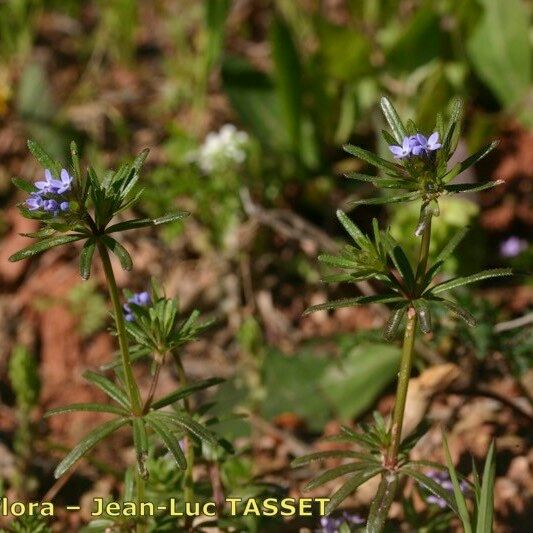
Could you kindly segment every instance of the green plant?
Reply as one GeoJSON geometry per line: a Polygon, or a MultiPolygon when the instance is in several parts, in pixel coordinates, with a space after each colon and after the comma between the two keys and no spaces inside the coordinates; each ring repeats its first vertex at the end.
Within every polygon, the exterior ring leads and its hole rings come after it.
{"type": "Polygon", "coordinates": [[[344,428],[342,438],[362,446],[362,451],[326,451],[296,459],[295,466],[314,460],[332,457],[353,458],[352,462],[327,471],[308,484],[307,488],[313,488],[338,477],[351,474],[347,481],[333,494],[327,508],[329,513],[363,483],[376,476],[382,477],[371,507],[367,524],[367,532],[383,531],[389,510],[402,479],[407,476],[416,480],[458,512],[459,506],[439,484],[421,471],[422,467],[443,468],[426,461],[410,461],[408,452],[419,436],[402,440],[402,428],[417,329],[425,333],[432,331],[432,307],[442,307],[471,326],[476,325],[473,316],[454,299],[444,294],[454,289],[486,279],[512,275],[509,268],[485,270],[469,276],[458,276],[442,281],[438,278],[440,269],[465,235],[467,228],[459,229],[431,262],[429,257],[432,219],[439,215],[439,199],[445,195],[494,187],[498,182],[481,184],[450,184],[451,180],[485,156],[497,143],[493,143],[448,169],[448,164],[459,139],[463,109],[462,100],[455,98],[450,105],[448,121],[439,113],[432,135],[426,138],[412,120],[404,125],[390,101],[382,97],[381,105],[391,131],[382,133],[396,161],[391,162],[363,149],[350,145],[345,146],[346,151],[383,171],[382,177],[349,173],[347,178],[368,181],[379,188],[405,190],[402,194],[358,201],[355,204],[386,204],[417,200],[421,202],[418,224],[414,233],[420,240],[417,262],[413,265],[405,252],[387,230],[380,230],[377,221],[373,221],[373,236],[364,235],[343,211],[336,212],[339,220],[354,242],[336,255],[321,255],[321,263],[338,268],[342,273],[325,276],[325,281],[354,283],[363,280],[373,280],[379,283],[380,290],[377,295],[339,299],[307,308],[306,313],[376,303],[392,306],[391,315],[384,328],[385,338],[393,340],[405,320],[402,353],[395,402],[390,425],[377,416],[374,426],[366,426],[360,433],[344,428]]]}
{"type": "MultiPolygon", "coordinates": [[[[26,259],[60,245],[83,241],[79,261],[82,279],[89,279],[94,253],[98,250],[105,274],[113,310],[116,332],[120,349],[119,364],[111,364],[116,377],[115,382],[102,374],[88,371],[84,374],[85,379],[103,391],[112,400],[111,404],[90,403],[69,405],[48,411],[47,416],[78,411],[94,411],[110,414],[114,417],[91,431],[64,458],[53,472],[58,479],[98,443],[123,427],[130,427],[136,451],[135,492],[138,503],[144,500],[145,480],[149,475],[146,465],[150,434],[154,434],[169,451],[180,468],[186,471],[183,489],[187,498],[191,498],[191,478],[194,459],[192,442],[197,439],[214,448],[218,443],[214,433],[197,420],[188,403],[189,395],[220,382],[214,379],[188,385],[177,349],[183,344],[195,338],[206,326],[197,323],[198,313],[194,311],[185,322],[179,320],[177,302],[166,297],[155,282],[150,292],[133,295],[123,307],[110,258],[110,252],[117,256],[123,269],[130,270],[134,264],[130,255],[115,237],[122,232],[183,219],[188,213],[176,212],[157,219],[140,218],[114,222],[115,217],[132,207],[142,194],[142,189],[136,189],[139,173],[148,151],[144,151],[132,162],[123,164],[118,170],[107,172],[101,180],[90,166],[85,173],[81,172],[76,144],[71,145],[71,170],[66,169],[35,142],[29,141],[29,149],[45,169],[45,180],[31,184],[16,178],[13,183],[30,196],[19,208],[24,217],[40,220],[42,227],[37,231],[27,235],[37,241],[10,257],[11,262],[26,259]],[[146,354],[152,356],[155,370],[148,397],[143,401],[134,375],[131,347],[136,358],[146,354]],[[171,394],[155,400],[159,371],[166,357],[173,357],[182,386],[171,394]],[[188,444],[185,454],[181,449],[180,441],[183,437],[188,444]]],[[[144,520],[138,519],[137,531],[145,531],[144,520]]]]}

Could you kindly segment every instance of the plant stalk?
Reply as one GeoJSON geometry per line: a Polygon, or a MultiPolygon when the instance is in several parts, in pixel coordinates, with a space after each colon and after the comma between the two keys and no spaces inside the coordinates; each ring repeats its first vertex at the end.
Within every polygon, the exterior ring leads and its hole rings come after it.
{"type": "MultiPolygon", "coordinates": [[[[97,244],[104,270],[113,307],[121,356],[122,366],[128,395],[133,416],[140,416],[142,412],[142,408],[140,394],[138,387],[133,375],[123,313],[118,289],[108,251],[102,243],[98,242],[97,244]]],[[[140,504],[144,501],[145,482],[138,472],[136,472],[137,507],[140,508],[140,504]]],[[[137,523],[136,529],[137,533],[145,533],[145,525],[142,523],[137,523]]]]}

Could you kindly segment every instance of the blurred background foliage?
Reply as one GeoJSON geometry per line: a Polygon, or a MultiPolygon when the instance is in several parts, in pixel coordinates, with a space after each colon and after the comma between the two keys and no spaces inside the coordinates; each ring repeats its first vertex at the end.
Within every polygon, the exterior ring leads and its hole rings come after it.
{"type": "MultiPolygon", "coordinates": [[[[64,160],[69,141],[74,138],[99,169],[118,163],[146,146],[152,148],[144,178],[146,190],[139,214],[157,216],[173,208],[185,208],[193,214],[186,223],[165,228],[161,245],[171,259],[184,238],[187,258],[201,261],[204,257],[220,266],[220,285],[230,291],[235,273],[239,271],[239,307],[224,299],[223,290],[217,303],[200,300],[232,333],[222,348],[238,355],[233,378],[218,392],[226,409],[246,404],[257,415],[273,421],[289,411],[312,433],[320,432],[332,417],[345,422],[367,414],[394,380],[398,349],[369,330],[380,319],[335,317],[329,325],[310,321],[299,334],[301,312],[314,297],[324,296],[315,259],[318,251],[337,246],[343,235],[334,219],[335,210],[355,198],[370,195],[373,189],[340,177],[346,171],[373,172],[341,151],[342,143],[351,142],[390,156],[379,134],[385,126],[377,105],[380,95],[389,95],[403,118],[413,118],[427,134],[434,130],[435,117],[455,94],[467,101],[467,124],[457,155],[476,150],[489,139],[503,137],[501,148],[465,180],[505,179],[503,190],[465,199],[445,199],[434,225],[434,251],[438,250],[457,228],[470,224],[472,232],[444,270],[449,274],[509,263],[525,271],[531,268],[533,254],[526,242],[533,221],[527,206],[532,180],[530,159],[533,121],[532,4],[523,0],[121,0],[3,0],[0,6],[0,201],[6,209],[18,199],[8,180],[11,175],[33,176],[24,143],[31,136],[64,160]],[[275,311],[263,296],[271,293],[275,308],[283,310],[283,324],[277,329],[275,311]],[[519,244],[508,253],[502,247],[510,238],[519,244]]],[[[500,285],[462,294],[484,326],[468,331],[453,321],[437,328],[437,362],[469,355],[476,372],[495,369],[520,378],[531,367],[531,328],[494,330],[494,324],[526,313],[532,298],[513,298],[512,288],[500,285]],[[490,358],[504,354],[505,370],[490,358]]],[[[84,339],[101,329],[106,320],[97,284],[73,288],[64,298],[84,339]]],[[[418,216],[416,205],[397,208],[362,207],[350,214],[366,230],[373,216],[392,226],[394,236],[407,247],[418,216]]],[[[11,373],[16,382],[30,360],[17,348],[11,373]]],[[[242,421],[227,425],[228,434],[245,434],[250,428],[242,421]]],[[[2,213],[1,232],[9,236],[9,223],[2,213]]],[[[518,290],[531,288],[530,283],[520,278],[518,290]]],[[[420,370],[436,359],[420,361],[420,370]]],[[[31,426],[24,422],[23,437],[31,426]]]]}

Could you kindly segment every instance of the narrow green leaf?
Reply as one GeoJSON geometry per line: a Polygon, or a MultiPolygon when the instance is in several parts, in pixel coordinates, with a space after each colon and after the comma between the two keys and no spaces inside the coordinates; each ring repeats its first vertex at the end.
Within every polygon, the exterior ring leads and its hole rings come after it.
{"type": "Polygon", "coordinates": [[[125,409],[129,411],[129,401],[125,392],[123,391],[116,385],[104,376],[91,371],[86,371],[82,374],[84,378],[98,387],[105,393],[118,403],[125,409]]]}
{"type": "Polygon", "coordinates": [[[493,150],[499,143],[499,141],[493,141],[492,143],[484,147],[463,161],[457,164],[448,172],[442,177],[443,182],[448,182],[467,169],[475,164],[493,150]]]}
{"type": "Polygon", "coordinates": [[[479,272],[470,276],[462,277],[457,277],[437,285],[428,290],[433,294],[438,294],[458,287],[492,278],[509,276],[513,275],[513,270],[510,268],[501,268],[499,269],[491,269],[479,272]]]}
{"type": "Polygon", "coordinates": [[[413,270],[410,263],[401,246],[398,245],[393,248],[392,253],[394,257],[395,263],[398,267],[404,281],[409,291],[412,292],[415,286],[415,278],[413,270]]]}
{"type": "Polygon", "coordinates": [[[92,260],[96,246],[95,238],[89,238],[85,243],[80,254],[80,261],[79,265],[81,277],[85,280],[89,279],[92,265],[92,260]]]}
{"type": "Polygon", "coordinates": [[[75,403],[68,405],[59,407],[48,410],[43,416],[46,418],[53,416],[57,414],[64,414],[74,412],[101,412],[125,416],[128,412],[124,409],[119,408],[112,405],[108,405],[95,403],[75,403]]]}
{"type": "Polygon", "coordinates": [[[224,379],[218,378],[211,378],[194,383],[185,387],[180,388],[173,392],[154,402],[151,406],[152,409],[157,410],[168,405],[175,403],[180,400],[187,397],[195,392],[217,385],[224,382],[224,379]]]}
{"type": "Polygon", "coordinates": [[[303,490],[308,491],[323,485],[328,482],[339,477],[355,472],[368,470],[372,470],[380,466],[377,461],[369,462],[365,462],[354,462],[336,467],[330,469],[319,475],[304,485],[303,490]]]}
{"type": "Polygon", "coordinates": [[[54,475],[56,479],[60,477],[76,462],[100,441],[117,430],[128,422],[128,419],[124,418],[119,418],[105,423],[99,426],[82,439],[82,441],[74,448],[67,455],[59,464],[54,471],[54,475]]]}
{"type": "Polygon", "coordinates": [[[131,420],[133,431],[133,437],[136,454],[138,471],[142,478],[147,479],[148,475],[145,464],[148,453],[148,438],[144,418],[134,417],[131,420]]]}
{"type": "Polygon", "coordinates": [[[348,205],[353,207],[361,205],[376,205],[391,204],[396,203],[413,201],[419,198],[420,194],[418,191],[395,196],[386,196],[373,198],[363,199],[348,202],[348,205]]]}
{"type": "Polygon", "coordinates": [[[317,311],[326,310],[331,310],[348,307],[352,307],[374,303],[397,303],[403,301],[402,298],[392,294],[388,294],[384,295],[380,295],[364,296],[353,298],[335,300],[321,304],[315,305],[308,308],[303,312],[304,316],[317,311]]]}
{"type": "Polygon", "coordinates": [[[162,417],[166,417],[175,423],[187,430],[187,432],[195,436],[202,441],[207,443],[213,447],[217,447],[217,441],[215,435],[194,419],[189,414],[182,412],[174,412],[160,411],[156,413],[162,417]]]}
{"type": "Polygon", "coordinates": [[[13,177],[11,180],[14,185],[19,189],[27,193],[31,193],[35,191],[35,186],[31,183],[27,182],[27,181],[17,177],[13,177]]]}
{"type": "Polygon", "coordinates": [[[164,421],[161,421],[159,417],[155,416],[157,413],[151,413],[146,417],[148,425],[154,429],[154,430],[159,436],[174,458],[180,469],[185,470],[187,467],[186,459],[181,448],[178,440],[167,427],[164,421]]]}
{"type": "Polygon", "coordinates": [[[354,474],[343,486],[332,495],[325,509],[325,513],[329,514],[338,507],[339,504],[343,501],[361,485],[373,477],[380,473],[383,469],[382,467],[377,467],[366,471],[354,474]]]}
{"type": "Polygon", "coordinates": [[[427,301],[420,299],[412,300],[419,320],[420,328],[423,333],[427,333],[431,332],[432,328],[431,311],[427,301]]]}
{"type": "Polygon", "coordinates": [[[415,469],[407,467],[403,467],[402,472],[417,481],[438,497],[443,499],[452,510],[458,515],[458,509],[451,492],[445,489],[439,484],[431,478],[415,469]]]}
{"type": "Polygon", "coordinates": [[[120,262],[122,268],[126,271],[130,271],[133,267],[133,262],[131,257],[127,250],[115,239],[105,235],[101,237],[102,241],[108,249],[112,251],[118,258],[120,262]]]}
{"type": "Polygon", "coordinates": [[[464,533],[471,533],[472,529],[466,501],[461,489],[455,468],[451,458],[446,437],[444,437],[443,440],[446,459],[448,470],[453,486],[453,490],[458,509],[458,513],[463,525],[464,533]]]}
{"type": "Polygon", "coordinates": [[[291,467],[298,467],[303,466],[312,462],[333,458],[350,458],[359,459],[364,461],[368,461],[372,459],[372,456],[368,454],[349,450],[338,450],[330,450],[312,453],[295,459],[291,462],[291,467]]]}
{"type": "Polygon", "coordinates": [[[401,146],[403,140],[407,135],[406,129],[398,115],[394,107],[390,101],[387,97],[381,97],[381,107],[388,123],[393,133],[395,139],[397,143],[401,146]]]}
{"type": "Polygon", "coordinates": [[[492,532],[494,500],[493,502],[494,495],[495,461],[494,455],[495,451],[494,441],[492,441],[487,454],[484,467],[478,511],[477,516],[476,533],[488,533],[492,532]]]}
{"type": "Polygon", "coordinates": [[[446,185],[444,188],[447,192],[452,194],[459,193],[468,193],[477,192],[492,188],[501,184],[505,182],[502,180],[498,180],[496,181],[492,181],[481,184],[456,184],[446,185]]]}
{"type": "Polygon", "coordinates": [[[391,171],[395,174],[402,171],[401,167],[382,158],[373,153],[363,149],[350,144],[347,144],[342,147],[346,152],[365,161],[373,166],[391,171]]]}
{"type": "Polygon", "coordinates": [[[318,256],[318,260],[322,263],[331,266],[344,269],[350,269],[354,270],[357,268],[357,264],[353,260],[338,256],[327,254],[322,254],[318,256]]]}
{"type": "Polygon", "coordinates": [[[44,169],[48,169],[56,179],[59,177],[62,167],[60,163],[55,160],[44,150],[40,144],[33,140],[28,140],[27,145],[30,151],[44,169]]]}
{"type": "Polygon", "coordinates": [[[182,211],[168,214],[164,216],[154,219],[146,218],[129,220],[112,225],[106,229],[106,234],[131,230],[146,227],[160,225],[166,223],[180,220],[189,216],[188,212],[182,211]]]}
{"type": "Polygon", "coordinates": [[[435,259],[435,263],[444,262],[454,251],[463,239],[470,228],[468,227],[464,227],[459,229],[447,243],[435,259]]]}
{"type": "Polygon", "coordinates": [[[362,244],[366,243],[367,239],[363,233],[359,229],[342,210],[337,210],[336,214],[338,219],[341,223],[347,232],[357,244],[361,247],[362,244]]]}
{"type": "Polygon", "coordinates": [[[439,302],[451,311],[455,315],[460,318],[469,326],[474,327],[477,323],[477,319],[468,311],[454,302],[446,299],[440,299],[439,302]]]}
{"type": "Polygon", "coordinates": [[[32,244],[9,257],[9,261],[14,262],[32,257],[54,247],[74,242],[82,239],[85,236],[76,234],[77,235],[71,234],[67,235],[63,235],[55,237],[51,237],[32,244]]]}

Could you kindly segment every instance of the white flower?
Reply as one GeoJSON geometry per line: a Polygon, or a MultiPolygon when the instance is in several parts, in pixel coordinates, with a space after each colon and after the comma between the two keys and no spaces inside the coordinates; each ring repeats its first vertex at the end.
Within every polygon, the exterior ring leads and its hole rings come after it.
{"type": "Polygon", "coordinates": [[[246,158],[246,152],[245,148],[249,138],[246,132],[240,131],[232,124],[226,124],[217,132],[210,132],[206,137],[203,144],[198,151],[196,155],[196,160],[202,171],[208,174],[229,164],[240,164],[244,162],[246,158]]]}

